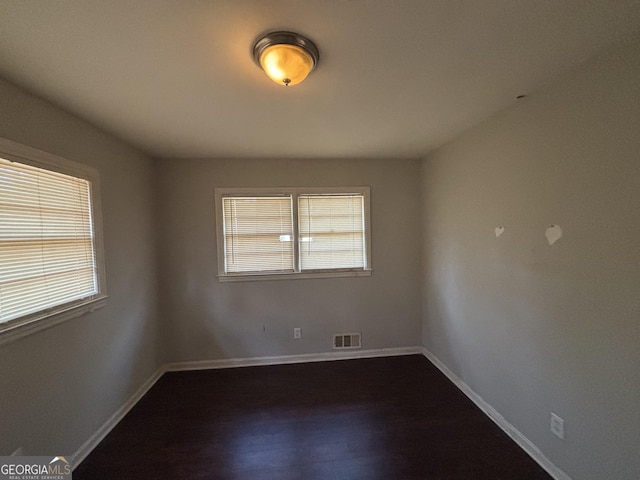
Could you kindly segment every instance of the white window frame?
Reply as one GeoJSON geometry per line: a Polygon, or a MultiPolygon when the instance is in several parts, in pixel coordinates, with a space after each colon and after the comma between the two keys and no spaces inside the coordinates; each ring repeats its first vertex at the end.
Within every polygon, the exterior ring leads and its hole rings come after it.
{"type": "Polygon", "coordinates": [[[92,298],[60,305],[0,323],[0,345],[12,342],[20,338],[96,310],[106,305],[107,297],[102,222],[102,215],[99,174],[95,168],[70,160],[0,137],[0,157],[10,161],[76,177],[84,179],[90,182],[92,215],[95,253],[97,292],[92,298]]]}
{"type": "Polygon", "coordinates": [[[350,277],[371,276],[372,272],[371,261],[371,231],[370,208],[370,186],[358,186],[356,187],[280,187],[258,188],[231,188],[221,187],[215,188],[215,204],[218,276],[220,282],[250,281],[317,278],[350,277]],[[294,263],[294,272],[230,273],[225,272],[225,240],[223,212],[223,198],[231,196],[245,196],[249,197],[274,196],[292,196],[294,263]],[[324,195],[363,195],[365,265],[364,268],[352,269],[329,269],[300,271],[299,259],[298,204],[298,197],[302,195],[324,195]]]}

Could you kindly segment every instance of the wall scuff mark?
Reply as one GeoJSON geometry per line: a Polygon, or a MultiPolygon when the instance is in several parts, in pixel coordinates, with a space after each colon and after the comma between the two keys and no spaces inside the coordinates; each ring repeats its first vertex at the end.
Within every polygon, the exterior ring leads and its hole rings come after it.
{"type": "Polygon", "coordinates": [[[560,226],[551,224],[553,225],[548,226],[545,232],[545,235],[550,246],[551,245],[552,245],[562,237],[562,230],[560,226]]]}

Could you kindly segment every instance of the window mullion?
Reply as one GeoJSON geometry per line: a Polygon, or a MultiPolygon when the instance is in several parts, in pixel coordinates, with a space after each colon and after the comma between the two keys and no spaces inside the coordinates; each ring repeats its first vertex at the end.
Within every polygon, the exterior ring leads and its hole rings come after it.
{"type": "Polygon", "coordinates": [[[300,259],[299,250],[300,246],[299,237],[299,227],[298,204],[298,194],[296,193],[291,194],[292,206],[293,241],[294,259],[293,264],[294,272],[299,273],[300,271],[300,259]]]}

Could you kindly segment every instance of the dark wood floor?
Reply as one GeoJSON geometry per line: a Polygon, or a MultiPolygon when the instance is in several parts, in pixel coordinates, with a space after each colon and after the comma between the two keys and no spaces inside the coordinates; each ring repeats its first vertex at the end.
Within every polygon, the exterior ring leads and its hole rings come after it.
{"type": "Polygon", "coordinates": [[[136,406],[73,473],[74,480],[179,479],[317,480],[462,479],[519,480],[551,478],[421,355],[288,365],[170,373],[164,375],[136,406]]]}

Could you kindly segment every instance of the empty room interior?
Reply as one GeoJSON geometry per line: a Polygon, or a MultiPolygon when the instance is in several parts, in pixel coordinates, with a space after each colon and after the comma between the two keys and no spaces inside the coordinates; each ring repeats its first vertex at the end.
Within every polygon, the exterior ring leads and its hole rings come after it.
{"type": "Polygon", "coordinates": [[[640,3],[634,0],[497,0],[493,1],[279,0],[194,1],[0,0],[0,457],[3,465],[30,456],[59,458],[81,479],[171,478],[280,479],[476,479],[637,480],[640,476],[640,3]]]}

